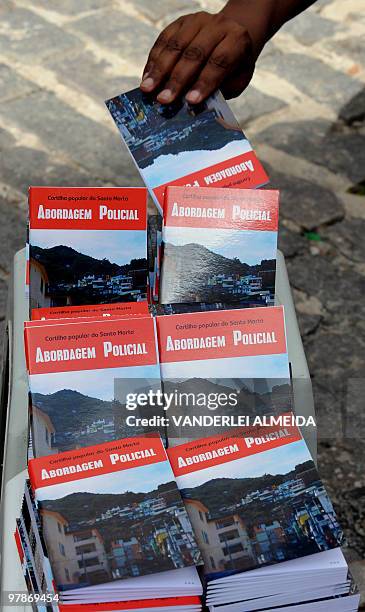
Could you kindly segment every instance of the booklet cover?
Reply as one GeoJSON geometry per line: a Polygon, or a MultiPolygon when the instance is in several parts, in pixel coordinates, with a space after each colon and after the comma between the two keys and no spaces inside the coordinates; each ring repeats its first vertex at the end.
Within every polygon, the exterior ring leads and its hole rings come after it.
{"type": "MultiPolygon", "coordinates": [[[[126,403],[128,394],[160,389],[160,372],[154,319],[150,317],[140,317],[136,318],[77,321],[71,323],[51,321],[25,326],[25,338],[26,358],[29,375],[32,443],[34,456],[38,457],[105,442],[132,434],[126,423],[126,403]]],[[[140,427],[136,432],[146,430],[140,427]]],[[[143,409],[149,411],[148,405],[143,409]]]]}
{"type": "Polygon", "coordinates": [[[179,492],[161,439],[152,435],[126,439],[66,453],[61,456],[53,456],[34,459],[29,462],[29,474],[41,516],[43,534],[49,554],[56,583],[59,590],[103,584],[119,579],[156,573],[200,564],[200,554],[193,535],[192,528],[179,492]]]}
{"type": "Polygon", "coordinates": [[[170,105],[161,105],[151,96],[143,93],[138,87],[105,102],[161,214],[162,214],[164,195],[167,185],[188,185],[202,187],[222,187],[255,188],[263,185],[268,182],[268,178],[231,110],[219,91],[199,105],[189,105],[185,100],[180,100],[170,105]]]}
{"type": "Polygon", "coordinates": [[[221,303],[252,307],[274,305],[279,201],[279,191],[224,189],[197,189],[186,187],[167,187],[165,201],[163,235],[164,250],[160,298],[160,304],[179,303],[221,303]]]}
{"type": "Polygon", "coordinates": [[[246,309],[159,316],[157,322],[161,371],[164,392],[168,401],[168,438],[178,436],[195,438],[205,436],[211,427],[216,433],[221,427],[225,431],[231,426],[250,424],[253,417],[292,409],[291,383],[286,341],[283,306],[252,309],[246,309]]]}
{"type": "Polygon", "coordinates": [[[203,557],[205,574],[208,578],[215,578],[335,548],[342,543],[342,533],[330,500],[321,481],[310,454],[298,428],[291,424],[293,413],[286,413],[279,425],[269,427],[251,427],[181,445],[168,450],[168,455],[188,512],[203,557]]]}
{"type": "MultiPolygon", "coordinates": [[[[76,307],[76,315],[83,311],[81,307],[147,300],[147,192],[145,188],[81,188],[31,187],[29,191],[29,250],[28,271],[30,306],[31,317],[41,318],[51,313],[55,307],[58,311],[57,317],[63,314],[61,309],[67,307],[66,316],[72,315],[72,307],[76,307]]],[[[111,312],[107,306],[105,313],[111,312]]]]}

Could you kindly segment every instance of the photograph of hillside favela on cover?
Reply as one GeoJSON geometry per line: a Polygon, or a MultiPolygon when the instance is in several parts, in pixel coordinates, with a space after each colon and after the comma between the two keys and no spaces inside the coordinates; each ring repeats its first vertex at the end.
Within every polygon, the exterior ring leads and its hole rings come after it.
{"type": "MultiPolygon", "coordinates": [[[[157,364],[148,366],[127,367],[42,374],[34,374],[30,376],[32,442],[35,456],[39,457],[119,439],[131,433],[125,422],[126,413],[125,406],[126,393],[138,393],[142,391],[156,390],[160,388],[159,368],[157,364]]],[[[138,416],[143,417],[145,411],[139,406],[138,416]]],[[[135,434],[141,433],[147,429],[136,427],[135,434]]]]}
{"type": "Polygon", "coordinates": [[[58,306],[76,306],[80,305],[138,301],[146,299],[147,272],[146,231],[126,230],[119,232],[111,230],[68,230],[31,229],[29,250],[30,262],[30,308],[42,308],[58,306]]]}
{"type": "Polygon", "coordinates": [[[215,228],[173,227],[164,227],[164,254],[161,284],[161,304],[194,302],[221,303],[230,303],[243,306],[269,306],[274,304],[277,239],[277,231],[239,231],[215,228]]]}
{"type": "Polygon", "coordinates": [[[182,99],[171,105],[161,105],[152,97],[142,93],[140,89],[135,89],[107,101],[108,108],[139,169],[146,184],[152,188],[162,185],[179,177],[183,174],[187,175],[200,169],[208,167],[225,159],[233,158],[253,150],[220,92],[216,93],[201,104],[192,106],[182,99]]]}
{"type": "MultiPolygon", "coordinates": [[[[305,442],[300,439],[266,451],[265,446],[253,455],[230,460],[225,457],[215,465],[205,468],[202,462],[201,467],[179,476],[177,480],[204,559],[204,570],[207,575],[217,578],[241,571],[296,558],[337,547],[343,538],[332,504],[321,481],[305,442]]],[[[200,440],[199,453],[215,445],[205,446],[206,440],[200,440]]],[[[238,441],[232,436],[231,447],[238,441]]],[[[180,446],[170,452],[178,452],[180,446]]],[[[225,447],[230,448],[226,440],[225,447]]]]}
{"type": "Polygon", "coordinates": [[[167,460],[150,465],[142,465],[119,471],[48,486],[37,489],[36,494],[42,522],[43,532],[56,583],[60,591],[74,587],[94,585],[130,577],[135,577],[200,564],[200,555],[188,516],[167,460]]]}

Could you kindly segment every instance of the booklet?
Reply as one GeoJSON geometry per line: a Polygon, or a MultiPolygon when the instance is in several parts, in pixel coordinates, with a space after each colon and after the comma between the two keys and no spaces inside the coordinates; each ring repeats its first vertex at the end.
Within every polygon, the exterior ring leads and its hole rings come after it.
{"type": "Polygon", "coordinates": [[[82,601],[95,601],[95,596],[91,595],[89,591],[98,587],[85,587],[82,593],[88,592],[90,596],[80,599],[80,595],[74,599],[78,599],[78,603],[73,604],[68,601],[72,597],[72,590],[63,592],[59,595],[54,592],[55,584],[42,532],[40,516],[29,481],[27,481],[21,515],[26,525],[25,535],[29,537],[26,542],[22,540],[23,547],[29,548],[32,561],[32,569],[37,579],[37,583],[41,585],[41,592],[56,595],[52,599],[53,604],[59,603],[59,599],[65,600],[65,605],[56,606],[53,610],[63,609],[92,611],[97,610],[119,609],[118,605],[124,610],[144,608],[162,609],[167,612],[170,607],[176,607],[183,612],[198,612],[201,608],[200,596],[202,592],[202,586],[194,566],[187,567],[182,570],[174,570],[150,576],[142,576],[135,578],[123,580],[123,598],[119,603],[111,593],[111,588],[118,586],[118,582],[109,585],[109,589],[102,594],[99,591],[99,600],[95,603],[82,603],[82,601]],[[166,577],[169,587],[162,587],[161,579],[166,577]],[[144,597],[146,588],[152,599],[144,597]],[[108,594],[111,603],[100,603],[108,599],[108,594]],[[183,595],[175,596],[180,591],[184,591],[183,595]],[[130,589],[135,583],[134,594],[130,589]],[[152,592],[157,588],[157,596],[152,592]],[[38,556],[39,562],[35,563],[38,556]]]}
{"type": "MultiPolygon", "coordinates": [[[[89,308],[99,305],[114,305],[123,302],[137,302],[147,299],[147,192],[145,188],[85,188],[29,187],[29,234],[28,275],[31,318],[47,318],[55,308],[58,316],[73,316],[73,308],[76,307],[75,314],[96,311],[89,308]]],[[[111,308],[107,306],[104,312],[112,314],[111,308]]]]}
{"type": "Polygon", "coordinates": [[[279,192],[267,190],[209,189],[197,189],[186,187],[168,187],[166,192],[164,214],[163,239],[164,250],[160,296],[160,304],[187,303],[219,303],[253,307],[274,305],[279,201],[279,192]]]}
{"type": "MultiPolygon", "coordinates": [[[[98,321],[88,320],[34,322],[31,326],[25,325],[25,340],[26,358],[29,375],[32,444],[34,456],[38,457],[92,445],[131,435],[131,428],[127,425],[126,418],[130,413],[126,408],[129,396],[134,397],[137,392],[157,392],[160,388],[160,371],[155,326],[155,322],[150,316],[134,318],[121,319],[107,318],[98,321]]],[[[149,413],[149,405],[147,401],[140,409],[141,417],[144,411],[149,413]]],[[[146,427],[136,427],[132,433],[148,431],[146,427]]]]}
{"type": "Polygon", "coordinates": [[[179,492],[161,438],[154,436],[145,436],[126,439],[68,452],[60,456],[52,456],[34,459],[29,462],[29,475],[41,517],[43,533],[57,586],[60,591],[92,585],[101,585],[122,579],[193,566],[200,563],[200,554],[193,535],[192,528],[179,492]]]}
{"type": "Polygon", "coordinates": [[[294,414],[282,414],[280,424],[264,427],[250,427],[180,445],[168,450],[168,455],[188,512],[204,561],[204,571],[207,578],[218,578],[334,548],[341,544],[343,536],[330,500],[321,481],[308,449],[297,427],[291,424],[294,414]]]}
{"type": "Polygon", "coordinates": [[[260,308],[158,316],[157,323],[162,382],[167,408],[169,444],[177,437],[197,438],[236,426],[250,424],[253,418],[292,409],[292,394],[287,350],[283,306],[260,308]]]}
{"type": "Polygon", "coordinates": [[[137,88],[106,101],[107,106],[158,209],[162,215],[165,188],[169,185],[188,185],[200,187],[221,187],[254,188],[264,185],[269,181],[267,176],[222,94],[218,91],[199,105],[190,105],[182,99],[170,105],[161,105],[151,95],[147,95],[137,88]]]}

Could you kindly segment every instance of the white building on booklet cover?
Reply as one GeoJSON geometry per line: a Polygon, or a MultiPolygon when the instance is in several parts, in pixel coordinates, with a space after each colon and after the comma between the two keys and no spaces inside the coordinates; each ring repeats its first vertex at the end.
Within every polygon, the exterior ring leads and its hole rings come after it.
{"type": "Polygon", "coordinates": [[[186,508],[191,522],[194,526],[194,532],[204,561],[205,573],[227,570],[234,562],[234,569],[239,568],[243,570],[252,566],[255,557],[245,525],[239,515],[234,513],[231,515],[218,519],[211,518],[207,507],[199,501],[194,499],[185,499],[186,508]]]}

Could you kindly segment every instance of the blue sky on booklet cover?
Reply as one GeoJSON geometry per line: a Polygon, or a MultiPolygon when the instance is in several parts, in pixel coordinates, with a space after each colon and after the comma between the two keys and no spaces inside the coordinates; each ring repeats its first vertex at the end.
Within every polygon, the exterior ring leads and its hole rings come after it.
{"type": "Polygon", "coordinates": [[[202,245],[210,250],[223,256],[232,259],[236,257],[243,263],[254,265],[261,262],[261,260],[276,258],[277,242],[277,232],[271,231],[257,231],[225,229],[197,228],[184,227],[182,228],[169,227],[165,229],[165,241],[176,246],[180,246],[193,243],[202,245]]]}
{"type": "MultiPolygon", "coordinates": [[[[151,187],[156,187],[179,178],[179,177],[194,173],[229,159],[253,150],[250,144],[243,136],[242,140],[235,140],[216,150],[205,150],[185,151],[175,154],[161,155],[155,159],[151,165],[146,168],[141,168],[140,171],[146,183],[151,187]]],[[[209,169],[206,174],[210,174],[209,169]]]]}
{"type": "Polygon", "coordinates": [[[107,493],[112,494],[118,494],[128,492],[147,492],[155,490],[159,484],[167,483],[175,479],[174,478],[170,465],[167,460],[154,464],[126,469],[102,475],[94,476],[60,484],[47,486],[37,489],[37,501],[54,500],[62,498],[73,493],[87,492],[97,494],[107,493]]]}
{"type": "Polygon", "coordinates": [[[231,478],[235,479],[260,477],[266,474],[276,475],[277,474],[286,474],[292,470],[299,464],[312,459],[305,442],[303,440],[286,444],[281,447],[265,451],[265,446],[262,447],[262,451],[253,455],[231,461],[215,466],[199,470],[178,478],[179,489],[196,487],[208,481],[218,478],[231,478]]]}
{"type": "Polygon", "coordinates": [[[109,401],[114,400],[114,383],[116,379],[126,379],[132,383],[132,379],[137,379],[136,382],[139,389],[141,385],[141,379],[160,379],[160,373],[159,364],[147,366],[137,366],[125,368],[115,368],[87,370],[46,374],[31,375],[31,393],[51,394],[64,389],[77,391],[87,396],[109,401]]]}
{"type": "Polygon", "coordinates": [[[273,379],[277,378],[282,379],[288,379],[290,376],[289,372],[288,357],[286,353],[285,354],[248,356],[217,359],[210,359],[168,363],[162,365],[164,379],[171,378],[197,378],[195,377],[210,379],[218,377],[221,379],[229,379],[233,378],[250,379],[260,378],[273,379]]]}
{"type": "Polygon", "coordinates": [[[47,230],[30,230],[30,242],[32,246],[37,246],[46,249],[61,245],[70,247],[79,252],[97,259],[107,258],[111,263],[121,265],[128,263],[134,258],[146,258],[147,245],[146,232],[139,230],[56,230],[45,229],[47,230]]]}

